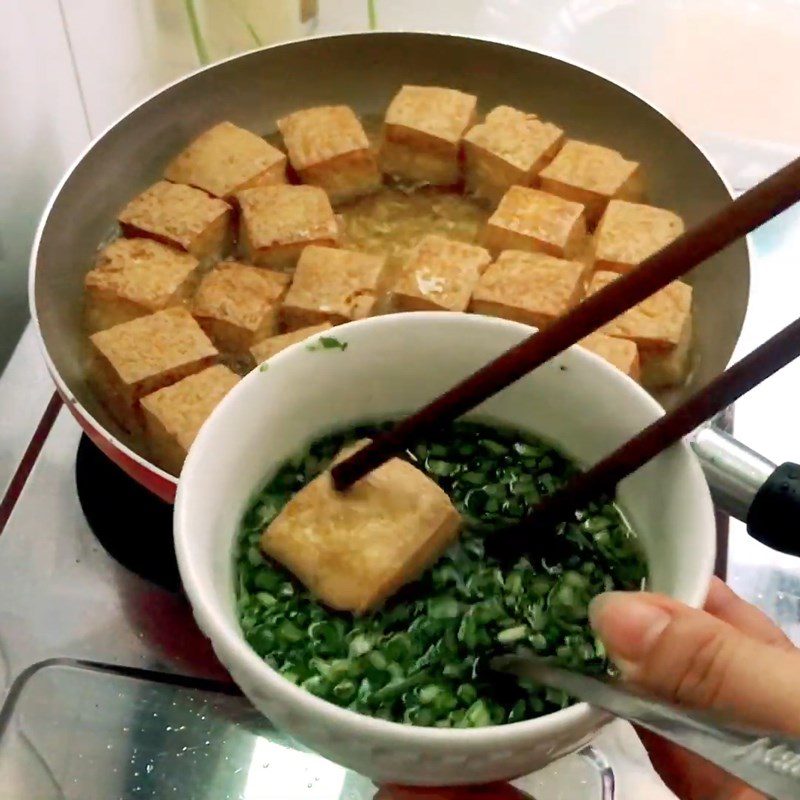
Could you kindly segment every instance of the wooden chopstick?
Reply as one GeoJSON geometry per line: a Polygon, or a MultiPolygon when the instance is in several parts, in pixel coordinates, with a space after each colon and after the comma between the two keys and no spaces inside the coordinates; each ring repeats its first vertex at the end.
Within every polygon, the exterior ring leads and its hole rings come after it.
{"type": "Polygon", "coordinates": [[[404,449],[411,441],[440,424],[457,418],[675,280],[696,266],[800,200],[800,157],[720,209],[646,260],[636,269],[614,281],[579,304],[575,308],[492,361],[412,415],[406,418],[332,469],[332,477],[337,490],[343,490],[404,449]]]}
{"type": "Polygon", "coordinates": [[[613,495],[619,481],[630,475],[661,452],[677,442],[800,355],[800,318],[798,318],[669,413],[661,417],[585,472],[578,475],[560,490],[547,497],[520,523],[493,532],[486,540],[487,552],[496,557],[516,558],[533,549],[551,554],[556,544],[549,538],[556,526],[576,510],[602,495],[613,495]]]}

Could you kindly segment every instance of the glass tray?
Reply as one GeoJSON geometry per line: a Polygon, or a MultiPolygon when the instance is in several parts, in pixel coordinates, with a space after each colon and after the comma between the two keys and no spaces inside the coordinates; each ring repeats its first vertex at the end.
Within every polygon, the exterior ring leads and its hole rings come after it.
{"type": "MultiPolygon", "coordinates": [[[[125,800],[143,798],[199,800],[365,800],[401,797],[393,790],[378,790],[369,780],[308,751],[275,729],[229,684],[66,659],[57,659],[36,664],[23,672],[12,685],[0,715],[0,800],[125,800]]],[[[506,785],[476,792],[486,800],[510,800],[527,796],[542,800],[611,800],[613,796],[613,774],[600,753],[589,749],[582,755],[572,755],[517,783],[523,794],[506,785]]],[[[477,793],[465,789],[430,792],[402,790],[402,798],[469,798],[477,793]]]]}

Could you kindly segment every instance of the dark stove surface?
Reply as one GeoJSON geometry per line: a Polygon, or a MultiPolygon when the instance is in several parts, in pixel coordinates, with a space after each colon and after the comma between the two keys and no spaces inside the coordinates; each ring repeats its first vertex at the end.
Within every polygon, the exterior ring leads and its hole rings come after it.
{"type": "Polygon", "coordinates": [[[118,562],[140,576],[170,591],[177,591],[180,585],[172,534],[172,507],[135,482],[124,471],[109,460],[84,434],[80,440],[75,465],[77,491],[81,508],[92,531],[106,551],[118,562]]]}

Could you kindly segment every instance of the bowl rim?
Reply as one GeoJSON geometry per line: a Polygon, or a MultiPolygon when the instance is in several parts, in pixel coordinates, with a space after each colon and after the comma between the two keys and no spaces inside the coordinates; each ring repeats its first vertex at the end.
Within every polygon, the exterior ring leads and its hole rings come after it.
{"type": "MultiPolygon", "coordinates": [[[[551,735],[579,726],[600,726],[613,717],[609,713],[580,702],[543,716],[512,723],[465,729],[416,726],[377,718],[346,709],[314,695],[286,679],[261,659],[245,640],[239,628],[226,622],[216,601],[198,589],[197,565],[192,553],[188,506],[192,474],[199,469],[212,431],[226,418],[235,398],[261,377],[258,365],[236,385],[215,408],[191,447],[178,483],[173,520],[174,543],[181,580],[199,626],[215,647],[231,655],[240,668],[255,676],[268,691],[288,698],[307,715],[322,715],[344,728],[358,727],[362,734],[380,739],[424,745],[465,745],[479,749],[489,745],[500,746],[519,740],[551,735]]],[[[533,332],[536,328],[517,322],[474,314],[426,311],[377,316],[337,326],[337,334],[383,326],[405,325],[415,320],[447,325],[465,321],[476,326],[514,329],[533,332]]],[[[596,354],[574,345],[569,351],[571,356],[605,373],[604,379],[615,381],[658,416],[665,414],[662,406],[641,386],[596,354]]],[[[686,439],[674,445],[684,456],[683,467],[704,496],[700,514],[706,517],[704,530],[715,531],[713,504],[700,464],[686,439]]],[[[711,581],[717,541],[712,533],[709,538],[705,560],[699,571],[711,581]]],[[[293,358],[306,347],[306,340],[286,348],[268,360],[270,367],[293,358]]],[[[710,584],[706,582],[694,587],[692,596],[682,601],[693,607],[702,607],[710,584]]]]}

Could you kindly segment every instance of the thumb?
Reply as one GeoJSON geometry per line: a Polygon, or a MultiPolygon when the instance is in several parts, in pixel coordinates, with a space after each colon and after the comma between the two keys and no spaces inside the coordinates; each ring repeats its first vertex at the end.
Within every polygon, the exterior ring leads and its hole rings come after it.
{"type": "Polygon", "coordinates": [[[643,592],[614,592],[598,596],[590,607],[590,622],[625,679],[666,700],[691,707],[716,711],[739,723],[791,734],[800,734],[800,652],[759,641],[705,612],[687,607],[667,597],[643,592]]]}

